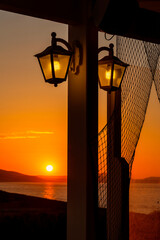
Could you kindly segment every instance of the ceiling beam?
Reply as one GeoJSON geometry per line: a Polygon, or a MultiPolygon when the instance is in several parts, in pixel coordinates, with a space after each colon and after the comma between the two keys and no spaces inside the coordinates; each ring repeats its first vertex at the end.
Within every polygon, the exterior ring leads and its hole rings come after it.
{"type": "Polygon", "coordinates": [[[3,10],[12,12],[26,15],[39,18],[58,22],[68,24],[72,24],[79,23],[81,18],[82,10],[81,1],[69,0],[64,1],[56,0],[47,0],[43,1],[37,0],[0,0],[0,9],[3,10]]]}
{"type": "MultiPolygon", "coordinates": [[[[148,0],[89,0],[90,4],[90,9],[86,10],[90,12],[90,17],[95,20],[95,24],[100,30],[108,33],[137,39],[156,43],[160,43],[160,15],[159,11],[153,11],[149,10],[152,6],[152,1],[148,0]],[[95,6],[93,12],[91,12],[92,6],[95,2],[95,6]],[[97,24],[97,18],[99,22],[97,24]]],[[[84,17],[85,13],[84,11],[86,2],[79,0],[46,0],[43,2],[39,0],[0,0],[0,9],[39,18],[58,22],[73,25],[81,23],[85,21],[84,17]]],[[[154,5],[156,9],[160,9],[160,1],[153,0],[154,5]]]]}

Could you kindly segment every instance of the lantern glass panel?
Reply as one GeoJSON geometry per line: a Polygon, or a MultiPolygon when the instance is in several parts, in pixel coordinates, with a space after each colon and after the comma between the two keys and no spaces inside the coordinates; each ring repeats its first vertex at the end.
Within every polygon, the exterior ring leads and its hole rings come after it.
{"type": "Polygon", "coordinates": [[[113,79],[113,87],[114,87],[118,88],[120,85],[124,74],[125,68],[125,67],[120,65],[114,64],[113,79]]]}
{"type": "Polygon", "coordinates": [[[69,62],[70,58],[71,57],[67,55],[53,54],[53,62],[54,68],[55,78],[61,78],[61,79],[65,78],[68,67],[69,62]]]}
{"type": "Polygon", "coordinates": [[[107,64],[109,65],[103,64],[99,64],[98,67],[98,73],[101,87],[110,86],[111,80],[112,64],[107,64]]]}
{"type": "Polygon", "coordinates": [[[43,70],[44,75],[46,80],[49,79],[53,78],[52,77],[52,74],[51,61],[50,55],[45,55],[47,56],[40,57],[39,59],[41,66],[43,70]]]}

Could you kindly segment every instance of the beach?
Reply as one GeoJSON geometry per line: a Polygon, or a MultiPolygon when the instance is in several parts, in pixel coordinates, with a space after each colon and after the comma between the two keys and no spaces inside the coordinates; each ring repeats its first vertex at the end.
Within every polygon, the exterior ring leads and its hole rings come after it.
{"type": "MultiPolygon", "coordinates": [[[[1,235],[5,234],[6,238],[9,237],[14,237],[17,239],[23,239],[34,238],[37,240],[40,236],[40,240],[43,236],[44,239],[50,238],[54,239],[63,240],[68,239],[66,238],[67,216],[67,202],[52,200],[37,197],[22,195],[24,194],[10,193],[0,190],[0,229],[1,235]]],[[[99,209],[98,216],[98,222],[99,235],[102,239],[105,233],[104,228],[106,223],[105,220],[106,220],[105,211],[103,209],[99,209]]]]}
{"type": "Polygon", "coordinates": [[[158,212],[157,213],[156,211],[149,214],[145,214],[139,213],[130,212],[130,240],[160,240],[160,211],[158,212]]]}
{"type": "Polygon", "coordinates": [[[2,236],[4,234],[5,238],[10,237],[17,239],[34,239],[32,238],[38,239],[40,236],[40,240],[43,236],[44,240],[45,238],[53,236],[53,239],[66,239],[66,202],[57,201],[55,200],[51,200],[30,196],[26,196],[21,194],[7,193],[3,191],[0,191],[0,231],[2,236]]]}
{"type": "MultiPolygon", "coordinates": [[[[8,193],[4,191],[0,191],[0,231],[3,236],[4,233],[6,237],[16,237],[16,239],[26,239],[35,237],[35,239],[42,238],[52,237],[52,239],[66,240],[67,203],[65,202],[47,199],[19,194],[12,193],[8,193]]],[[[155,211],[155,212],[148,214],[130,212],[130,240],[160,240],[160,211],[155,211]]],[[[103,209],[99,209],[98,226],[99,236],[104,237],[105,232],[104,234],[103,230],[106,223],[104,222],[105,217],[103,209]]]]}

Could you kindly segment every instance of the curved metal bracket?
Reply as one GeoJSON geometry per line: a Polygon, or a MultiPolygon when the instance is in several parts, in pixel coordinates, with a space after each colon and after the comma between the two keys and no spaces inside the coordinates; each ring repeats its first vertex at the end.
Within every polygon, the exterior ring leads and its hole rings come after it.
{"type": "Polygon", "coordinates": [[[114,44],[111,43],[109,46],[110,47],[102,47],[98,49],[98,55],[101,51],[105,51],[104,50],[109,52],[109,56],[113,56],[113,52],[114,44]]]}
{"type": "Polygon", "coordinates": [[[69,43],[63,39],[59,38],[56,38],[56,42],[59,42],[63,44],[67,47],[69,51],[73,52],[73,51],[69,43]]]}
{"type": "Polygon", "coordinates": [[[51,41],[52,46],[55,46],[57,42],[59,42],[63,44],[67,47],[69,51],[73,52],[73,51],[69,43],[63,39],[59,38],[56,38],[56,33],[54,32],[51,33],[52,39],[52,43],[51,41]]]}

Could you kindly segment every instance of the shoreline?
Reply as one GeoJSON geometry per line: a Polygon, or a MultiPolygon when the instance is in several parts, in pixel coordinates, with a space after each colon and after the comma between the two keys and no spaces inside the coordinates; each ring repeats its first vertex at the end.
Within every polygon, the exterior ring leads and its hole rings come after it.
{"type": "Polygon", "coordinates": [[[61,213],[61,212],[65,213],[66,212],[67,204],[66,202],[55,200],[48,199],[39,197],[31,196],[23,194],[15,193],[11,193],[1,190],[0,191],[0,212],[5,209],[6,210],[12,208],[18,209],[19,208],[23,208],[30,209],[28,208],[37,209],[52,209],[52,212],[56,211],[61,213]]]}

